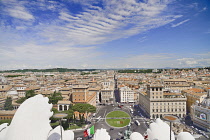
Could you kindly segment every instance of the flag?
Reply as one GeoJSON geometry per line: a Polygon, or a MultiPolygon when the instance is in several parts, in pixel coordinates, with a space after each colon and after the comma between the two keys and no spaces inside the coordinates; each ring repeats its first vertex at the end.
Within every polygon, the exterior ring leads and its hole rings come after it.
{"type": "Polygon", "coordinates": [[[94,133],[94,125],[90,128],[89,128],[87,132],[88,132],[88,135],[93,135],[94,133]]]}
{"type": "Polygon", "coordinates": [[[88,135],[88,133],[86,129],[84,132],[84,137],[87,137],[88,135]]]}
{"type": "Polygon", "coordinates": [[[94,134],[94,126],[92,126],[92,127],[84,131],[84,137],[86,137],[94,134]]]}

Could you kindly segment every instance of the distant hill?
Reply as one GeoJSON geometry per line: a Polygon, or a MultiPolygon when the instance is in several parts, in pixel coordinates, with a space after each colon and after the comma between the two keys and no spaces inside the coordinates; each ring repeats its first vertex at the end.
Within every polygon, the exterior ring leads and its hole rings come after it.
{"type": "Polygon", "coordinates": [[[18,73],[33,72],[75,72],[79,71],[77,72],[82,71],[80,72],[85,71],[94,71],[97,69],[75,69],[61,68],[54,68],[50,69],[24,69],[12,70],[8,70],[0,71],[0,73],[10,72],[8,73],[12,72],[10,73],[15,73],[18,72],[16,73],[20,72],[18,73]]]}

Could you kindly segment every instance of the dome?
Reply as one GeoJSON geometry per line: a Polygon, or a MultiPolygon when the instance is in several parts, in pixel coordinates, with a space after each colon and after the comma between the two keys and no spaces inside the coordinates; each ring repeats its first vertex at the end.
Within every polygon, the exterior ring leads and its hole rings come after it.
{"type": "Polygon", "coordinates": [[[202,102],[201,104],[204,106],[210,107],[210,98],[205,98],[202,102]]]}
{"type": "Polygon", "coordinates": [[[210,88],[207,93],[207,97],[203,100],[201,104],[204,106],[210,107],[210,88]]]}

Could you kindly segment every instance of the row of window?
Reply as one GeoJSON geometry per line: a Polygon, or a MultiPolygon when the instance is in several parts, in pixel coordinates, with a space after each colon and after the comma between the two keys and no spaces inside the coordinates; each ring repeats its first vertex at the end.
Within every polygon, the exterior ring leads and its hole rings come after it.
{"type": "MultiPolygon", "coordinates": [[[[162,108],[166,109],[170,109],[170,107],[167,107],[163,106],[165,107],[160,106],[162,107],[155,107],[157,108],[153,107],[153,109],[160,109],[158,108],[162,109],[162,108]]],[[[173,108],[180,109],[186,108],[184,106],[182,107],[180,106],[178,107],[174,106],[173,108]]]]}
{"type": "MultiPolygon", "coordinates": [[[[75,101],[78,100],[80,101],[80,99],[74,99],[75,101]]],[[[86,99],[81,99],[84,100],[86,99]]]]}
{"type": "Polygon", "coordinates": [[[161,103],[153,103],[153,105],[183,105],[181,104],[185,105],[185,102],[181,103],[183,102],[175,103],[177,102],[173,103],[175,102],[169,103],[163,103],[159,102],[161,103]]]}
{"type": "MultiPolygon", "coordinates": [[[[156,98],[159,98],[157,97],[162,98],[162,96],[161,96],[156,96],[156,98]]],[[[154,100],[155,96],[154,96],[152,96],[154,100]]]]}
{"type": "Polygon", "coordinates": [[[11,119],[11,117],[0,117],[1,120],[11,119]]]}
{"type": "Polygon", "coordinates": [[[183,111],[184,113],[185,109],[152,109],[152,112],[174,112],[181,111],[179,112],[183,111]]]}
{"type": "Polygon", "coordinates": [[[152,91],[162,91],[162,88],[151,88],[152,91]]]}

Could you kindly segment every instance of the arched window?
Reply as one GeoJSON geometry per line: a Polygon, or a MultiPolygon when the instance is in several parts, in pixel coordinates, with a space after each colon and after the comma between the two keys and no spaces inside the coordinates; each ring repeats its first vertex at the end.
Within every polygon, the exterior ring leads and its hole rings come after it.
{"type": "Polygon", "coordinates": [[[67,110],[67,105],[64,105],[64,110],[67,110]]]}
{"type": "Polygon", "coordinates": [[[62,105],[59,105],[59,111],[60,111],[64,110],[62,109],[62,105]]]}

